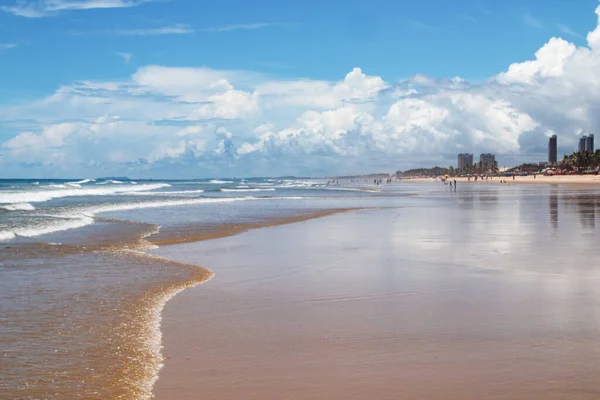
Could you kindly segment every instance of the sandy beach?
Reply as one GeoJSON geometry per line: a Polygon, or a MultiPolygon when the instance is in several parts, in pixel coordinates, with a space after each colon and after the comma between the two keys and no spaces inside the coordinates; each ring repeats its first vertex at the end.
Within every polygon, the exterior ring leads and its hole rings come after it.
{"type": "Polygon", "coordinates": [[[600,399],[599,296],[600,273],[582,260],[599,256],[594,237],[597,209],[596,194],[573,188],[530,190],[524,185],[507,192],[491,186],[482,186],[493,190],[472,190],[445,195],[435,207],[428,203],[418,207],[349,212],[287,225],[249,231],[233,237],[161,247],[157,254],[180,261],[202,263],[215,273],[213,280],[183,292],[166,305],[162,323],[165,362],[154,391],[158,400],[203,399],[600,399]]]}
{"type": "MultiPolygon", "coordinates": [[[[476,182],[472,177],[470,181],[467,177],[459,177],[453,178],[451,179],[461,183],[475,183],[500,184],[501,180],[506,181],[506,184],[554,184],[595,185],[600,184],[600,175],[567,175],[557,176],[530,175],[526,176],[516,176],[514,180],[512,177],[493,177],[486,180],[478,179],[476,182]]],[[[433,178],[406,178],[405,181],[416,182],[431,182],[436,180],[433,178]]]]}

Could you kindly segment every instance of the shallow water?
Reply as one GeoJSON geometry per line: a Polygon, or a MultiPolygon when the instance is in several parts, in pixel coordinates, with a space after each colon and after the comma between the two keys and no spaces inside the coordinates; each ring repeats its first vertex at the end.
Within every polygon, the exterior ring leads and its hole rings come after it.
{"type": "Polygon", "coordinates": [[[171,262],[143,252],[156,246],[149,241],[192,240],[200,233],[205,238],[238,232],[244,229],[307,218],[329,210],[358,204],[363,196],[374,196],[379,192],[366,192],[359,186],[344,190],[321,183],[284,180],[107,183],[81,180],[77,181],[0,181],[0,302],[0,398],[44,399],[91,398],[141,399],[150,397],[152,385],[161,364],[159,318],[163,303],[178,291],[208,279],[211,273],[200,266],[198,260],[189,264],[171,262]],[[352,193],[353,197],[337,198],[336,192],[352,193]],[[270,197],[257,197],[264,192],[270,197]]]}

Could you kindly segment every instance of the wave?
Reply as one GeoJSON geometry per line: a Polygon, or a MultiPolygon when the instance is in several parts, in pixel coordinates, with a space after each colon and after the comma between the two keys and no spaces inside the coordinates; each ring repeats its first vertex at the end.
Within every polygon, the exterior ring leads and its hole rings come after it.
{"type": "Polygon", "coordinates": [[[138,192],[134,192],[128,193],[128,194],[140,196],[163,196],[174,195],[191,194],[195,194],[204,193],[204,190],[198,189],[200,190],[192,190],[174,191],[152,192],[143,192],[145,191],[138,192]]]}
{"type": "Polygon", "coordinates": [[[16,235],[13,232],[9,231],[0,231],[0,241],[5,241],[13,239],[16,235]]]}
{"type": "Polygon", "coordinates": [[[148,184],[132,186],[109,187],[79,188],[70,187],[63,185],[51,185],[52,189],[29,191],[22,191],[0,192],[0,204],[28,203],[43,202],[56,198],[76,196],[102,196],[154,190],[172,186],[163,182],[158,184],[148,184]]]}
{"type": "Polygon", "coordinates": [[[50,218],[42,223],[25,227],[16,228],[9,231],[0,231],[0,240],[9,240],[18,236],[33,237],[56,232],[79,228],[89,225],[94,223],[96,215],[101,213],[153,208],[218,203],[225,203],[241,201],[266,200],[302,200],[306,198],[302,197],[261,197],[243,196],[245,197],[195,198],[166,200],[117,203],[75,208],[57,215],[43,215],[50,218]]]}
{"type": "Polygon", "coordinates": [[[3,209],[11,211],[24,210],[30,211],[32,210],[36,210],[34,206],[28,203],[16,203],[14,204],[0,205],[0,208],[3,209]]]}
{"type": "Polygon", "coordinates": [[[75,182],[71,182],[69,183],[75,184],[79,184],[79,185],[91,182],[95,182],[95,179],[87,178],[89,179],[85,179],[75,182]]]}
{"type": "Polygon", "coordinates": [[[94,222],[94,218],[90,216],[82,216],[75,218],[56,218],[62,222],[56,223],[46,223],[23,228],[17,228],[12,231],[15,235],[25,237],[33,237],[56,232],[79,228],[92,224],[94,222]]]}
{"type": "Polygon", "coordinates": [[[235,183],[232,181],[224,181],[215,179],[208,182],[206,183],[215,184],[224,184],[235,183]]]}
{"type": "Polygon", "coordinates": [[[89,225],[94,223],[96,214],[108,212],[125,211],[139,209],[191,205],[210,203],[231,202],[249,200],[260,200],[260,198],[250,197],[239,197],[235,198],[203,198],[171,200],[117,203],[72,209],[61,214],[43,216],[49,218],[42,223],[16,228],[10,230],[0,231],[0,240],[10,240],[17,236],[28,237],[33,237],[56,232],[79,228],[89,225]]]}
{"type": "Polygon", "coordinates": [[[219,190],[222,192],[249,192],[268,191],[274,191],[277,189],[273,188],[249,188],[233,189],[229,189],[223,188],[219,190]]]}

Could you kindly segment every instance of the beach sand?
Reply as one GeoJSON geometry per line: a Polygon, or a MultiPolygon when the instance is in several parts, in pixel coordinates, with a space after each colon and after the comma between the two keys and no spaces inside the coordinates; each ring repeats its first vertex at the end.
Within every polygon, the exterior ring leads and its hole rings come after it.
{"type": "MultiPolygon", "coordinates": [[[[522,176],[516,176],[514,180],[511,176],[503,177],[496,177],[486,180],[479,179],[475,182],[473,178],[469,181],[467,177],[458,177],[449,179],[462,183],[480,183],[499,184],[500,180],[504,180],[508,184],[572,184],[585,185],[590,184],[595,185],[600,184],[600,175],[573,175],[551,176],[546,176],[539,174],[534,177],[534,175],[522,176]]],[[[413,182],[432,182],[436,180],[433,178],[407,178],[406,181],[413,182]]]]}
{"type": "Polygon", "coordinates": [[[157,254],[176,260],[204,265],[215,273],[213,280],[185,291],[167,303],[162,322],[165,362],[154,391],[158,400],[205,399],[548,399],[600,399],[600,290],[600,275],[588,261],[599,257],[595,239],[596,201],[590,207],[589,196],[582,196],[581,207],[573,205],[574,194],[567,190],[542,193],[504,196],[502,191],[465,193],[441,207],[355,211],[293,224],[249,231],[233,237],[161,247],[157,254]]]}

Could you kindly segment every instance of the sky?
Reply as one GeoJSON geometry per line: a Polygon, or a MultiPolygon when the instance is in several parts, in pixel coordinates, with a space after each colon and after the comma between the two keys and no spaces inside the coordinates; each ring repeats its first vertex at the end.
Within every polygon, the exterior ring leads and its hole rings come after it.
{"type": "Polygon", "coordinates": [[[558,134],[559,155],[574,152],[579,135],[600,133],[600,2],[596,0],[475,0],[329,1],[73,0],[0,0],[0,177],[17,178],[98,177],[112,175],[146,178],[173,178],[346,175],[422,167],[456,165],[456,153],[496,153],[500,166],[547,160],[547,137],[558,134]]]}

